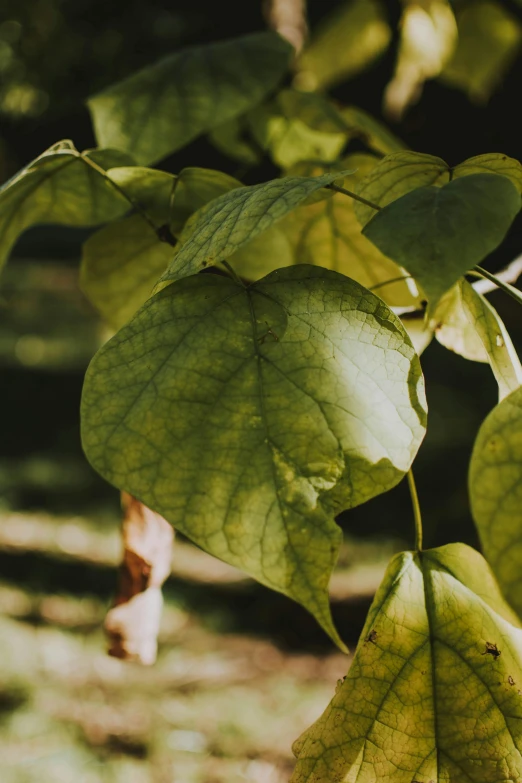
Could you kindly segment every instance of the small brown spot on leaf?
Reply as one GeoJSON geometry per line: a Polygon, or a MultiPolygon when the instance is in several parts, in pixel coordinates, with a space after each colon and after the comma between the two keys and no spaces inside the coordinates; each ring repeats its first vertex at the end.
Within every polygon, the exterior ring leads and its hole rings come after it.
{"type": "Polygon", "coordinates": [[[365,643],[368,642],[375,644],[378,635],[376,631],[372,629],[365,639],[365,643]]]}
{"type": "Polygon", "coordinates": [[[489,642],[485,643],[486,648],[482,655],[491,655],[495,660],[500,657],[501,653],[496,644],[489,642]]]}
{"type": "Polygon", "coordinates": [[[515,684],[515,682],[512,676],[510,674],[508,677],[508,682],[510,686],[514,686],[515,684]]]}

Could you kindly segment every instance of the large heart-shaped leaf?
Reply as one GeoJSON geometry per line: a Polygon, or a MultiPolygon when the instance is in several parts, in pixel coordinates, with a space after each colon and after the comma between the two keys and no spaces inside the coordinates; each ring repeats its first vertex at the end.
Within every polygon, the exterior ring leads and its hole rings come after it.
{"type": "Polygon", "coordinates": [[[97,140],[101,146],[112,146],[129,152],[142,164],[154,163],[183,146],[198,136],[237,116],[258,103],[278,84],[288,67],[293,50],[289,44],[273,32],[264,32],[209,45],[183,49],[136,73],[91,98],[88,103],[94,123],[97,140]]]}
{"type": "Polygon", "coordinates": [[[90,226],[106,222],[122,215],[131,208],[131,204],[114,185],[106,174],[105,169],[132,163],[126,155],[113,150],[93,150],[80,154],[71,142],[66,141],[56,144],[19,172],[0,188],[0,270],[3,265],[13,245],[21,233],[37,223],[51,223],[72,226],[90,226]]]}
{"type": "Polygon", "coordinates": [[[520,193],[508,178],[492,174],[474,174],[453,180],[440,188],[432,186],[419,188],[392,202],[378,212],[364,228],[363,233],[386,255],[408,270],[424,290],[432,309],[446,291],[501,243],[521,206],[520,193]]]}
{"type": "MultiPolygon", "coordinates": [[[[163,281],[179,279],[190,275],[207,266],[229,258],[244,245],[266,230],[310,197],[335,180],[343,177],[347,172],[336,172],[314,177],[285,177],[257,185],[235,189],[214,200],[195,214],[187,223],[180,237],[181,246],[163,277],[163,281]]],[[[325,190],[325,197],[332,196],[325,190]]]]}
{"type": "Polygon", "coordinates": [[[332,783],[337,780],[364,783],[504,783],[522,780],[522,631],[514,614],[504,602],[486,562],[477,552],[462,544],[454,544],[420,553],[406,552],[393,558],[371,608],[351,667],[324,714],[293,746],[299,760],[291,783],[332,783]]]}
{"type": "Polygon", "coordinates": [[[280,270],[247,288],[223,276],[201,275],[187,278],[155,295],[96,355],[87,373],[82,402],[82,439],[89,461],[108,481],[139,498],[206,550],[239,567],[262,582],[307,606],[331,637],[339,641],[330,616],[327,588],[342,536],[333,516],[393,487],[408,470],[424,434],[425,420],[423,384],[419,361],[399,320],[380,299],[343,275],[304,265],[280,270]]]}
{"type": "Polygon", "coordinates": [[[487,417],[480,428],[474,447],[470,467],[469,484],[472,513],[479,533],[484,553],[494,570],[505,596],[516,610],[522,615],[522,391],[520,387],[500,402],[487,417]]]}

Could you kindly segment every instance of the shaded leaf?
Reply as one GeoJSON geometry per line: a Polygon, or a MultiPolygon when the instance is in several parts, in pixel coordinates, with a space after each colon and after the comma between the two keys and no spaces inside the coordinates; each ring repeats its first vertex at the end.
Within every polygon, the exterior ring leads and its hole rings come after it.
{"type": "Polygon", "coordinates": [[[391,562],[372,605],[351,667],[325,712],[294,746],[298,761],[291,783],[329,783],[336,780],[363,783],[435,783],[508,783],[522,777],[522,631],[515,616],[503,600],[486,562],[477,552],[462,544],[451,544],[438,549],[398,554],[391,562]]]}
{"type": "Polygon", "coordinates": [[[208,137],[210,142],[222,153],[249,166],[254,166],[260,163],[262,159],[262,151],[258,150],[248,136],[248,128],[246,114],[232,119],[216,127],[211,130],[208,137]]]}
{"type": "Polygon", "coordinates": [[[305,605],[334,640],[341,643],[330,617],[327,588],[342,536],[333,518],[341,509],[353,507],[394,486],[408,469],[424,435],[425,420],[423,383],[418,359],[399,321],[380,299],[344,276],[311,266],[281,269],[248,288],[220,275],[196,275],[169,286],[147,301],[135,317],[98,352],[87,373],[82,400],[82,439],[89,461],[108,481],[140,498],[201,547],[305,605]]]}
{"type": "Polygon", "coordinates": [[[162,171],[139,166],[121,167],[109,169],[107,173],[111,180],[117,184],[134,203],[143,210],[158,227],[169,222],[170,214],[170,205],[172,197],[177,185],[177,178],[172,174],[162,171]]]}
{"type": "MultiPolygon", "coordinates": [[[[356,189],[357,194],[378,206],[383,207],[414,189],[431,185],[442,185],[448,182],[450,178],[450,171],[448,165],[440,158],[425,154],[407,151],[388,154],[369,174],[356,189]]],[[[360,202],[356,202],[355,207],[356,214],[363,227],[375,214],[375,210],[360,202]]]]}
{"type": "MultiPolygon", "coordinates": [[[[107,225],[84,242],[80,275],[82,289],[102,315],[107,323],[116,329],[126,323],[151,294],[156,283],[166,269],[175,252],[171,244],[160,239],[161,231],[155,230],[140,213],[107,225]]],[[[157,227],[170,225],[173,234],[178,234],[190,215],[209,201],[236,187],[242,186],[240,182],[221,172],[198,168],[184,168],[177,178],[164,172],[140,167],[110,169],[110,174],[132,197],[156,223],[157,227]]]]}
{"type": "Polygon", "coordinates": [[[111,183],[101,166],[111,167],[129,163],[129,159],[116,151],[106,150],[96,150],[79,153],[70,142],[65,141],[53,146],[0,187],[0,269],[7,258],[14,243],[25,230],[38,223],[51,223],[72,226],[92,226],[117,218],[129,210],[130,203],[111,183]]]}
{"type": "Polygon", "coordinates": [[[433,309],[442,295],[454,285],[460,277],[476,265],[500,244],[521,206],[520,194],[508,178],[492,174],[475,174],[453,180],[440,188],[431,186],[418,188],[393,202],[379,211],[363,229],[363,233],[383,252],[409,271],[425,292],[433,309]]]}
{"type": "Polygon", "coordinates": [[[289,44],[273,32],[264,32],[209,45],[183,49],[136,73],[91,98],[88,102],[99,144],[131,152],[138,162],[144,164],[154,163],[180,148],[198,136],[241,114],[261,101],[278,83],[287,69],[293,50],[289,44]]]}
{"type": "Polygon", "coordinates": [[[518,613],[522,614],[522,452],[522,389],[518,388],[500,402],[487,417],[481,426],[474,447],[470,465],[469,486],[472,513],[479,533],[483,550],[494,571],[505,596],[518,613]]]}
{"type": "MultiPolygon", "coordinates": [[[[276,226],[284,235],[289,246],[288,264],[313,264],[345,274],[368,288],[378,286],[376,293],[390,305],[415,305],[419,300],[411,293],[406,281],[400,279],[406,274],[394,262],[384,256],[362,233],[354,211],[354,200],[340,193],[314,204],[300,206],[295,209],[276,226]]],[[[376,164],[376,159],[370,155],[357,154],[347,157],[338,165],[342,168],[356,169],[355,173],[346,178],[346,186],[354,190],[357,184],[376,164]]],[[[238,273],[249,279],[255,279],[251,273],[252,265],[259,259],[250,257],[250,245],[246,245],[242,259],[231,258],[231,262],[238,273]]],[[[263,261],[263,273],[267,274],[281,265],[279,253],[270,252],[268,246],[263,261]]],[[[301,166],[301,174],[317,175],[325,171],[321,167],[309,165],[306,169],[301,166]]],[[[255,269],[259,277],[259,263],[255,269]]],[[[264,240],[265,234],[259,239],[264,240]]]]}
{"type": "Polygon", "coordinates": [[[387,21],[383,4],[378,0],[351,0],[344,3],[330,15],[324,19],[319,27],[313,31],[311,39],[298,60],[297,86],[306,90],[314,90],[327,87],[355,75],[369,65],[386,50],[391,38],[391,31],[387,21]]]}
{"type": "Polygon", "coordinates": [[[470,99],[478,103],[486,103],[501,81],[514,60],[519,50],[522,37],[522,28],[519,22],[505,7],[503,3],[477,0],[457,11],[458,35],[458,43],[454,54],[442,73],[440,78],[447,83],[460,88],[465,91],[470,99]]]}
{"type": "Polygon", "coordinates": [[[371,115],[358,107],[349,106],[341,109],[340,112],[353,138],[357,138],[364,142],[368,147],[376,152],[386,155],[404,149],[405,144],[392,133],[384,124],[380,122],[371,115]]]}
{"type": "Polygon", "coordinates": [[[453,11],[447,0],[408,0],[404,5],[400,26],[400,41],[397,62],[394,75],[384,92],[384,106],[386,114],[397,120],[401,118],[405,110],[419,99],[425,81],[438,75],[453,53],[457,40],[457,27],[453,11]]]}
{"type": "Polygon", "coordinates": [[[499,386],[500,400],[522,384],[522,368],[509,335],[497,312],[482,295],[475,291],[471,285],[463,279],[442,298],[433,315],[433,321],[437,338],[445,346],[466,358],[476,361],[489,362],[499,386]]]}
{"type": "Polygon", "coordinates": [[[151,294],[155,285],[167,267],[174,254],[174,248],[167,243],[160,241],[156,232],[138,215],[133,215],[117,222],[112,223],[92,235],[83,245],[80,279],[81,288],[109,325],[117,330],[128,321],[151,294]]]}
{"type": "MultiPolygon", "coordinates": [[[[238,188],[216,199],[195,214],[187,223],[180,237],[181,247],[161,280],[175,280],[192,274],[204,267],[226,259],[259,234],[266,230],[304,201],[335,180],[343,177],[347,172],[336,172],[317,177],[286,177],[253,186],[238,188]]],[[[330,195],[328,191],[324,191],[325,197],[330,195]]]]}

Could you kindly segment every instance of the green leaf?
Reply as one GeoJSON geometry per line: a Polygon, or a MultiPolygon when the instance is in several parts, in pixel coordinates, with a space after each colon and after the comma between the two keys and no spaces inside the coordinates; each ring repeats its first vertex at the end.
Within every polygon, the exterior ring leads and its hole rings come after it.
{"type": "Polygon", "coordinates": [[[98,352],[87,373],[82,399],[82,434],[84,449],[91,463],[108,481],[138,497],[201,547],[305,605],[334,640],[340,643],[330,616],[327,588],[342,536],[333,518],[342,509],[353,507],[394,486],[408,470],[425,431],[424,391],[419,361],[399,321],[381,300],[348,278],[316,267],[301,266],[283,269],[246,288],[231,279],[216,275],[197,275],[171,285],[147,301],[135,317],[98,352]]]}
{"type": "Polygon", "coordinates": [[[345,679],[339,682],[333,700],[318,721],[294,745],[298,761],[291,783],[330,783],[334,781],[404,783],[501,783],[522,779],[522,632],[513,613],[503,600],[486,562],[477,552],[462,544],[452,544],[438,549],[398,554],[391,562],[372,605],[351,666],[345,679]]]}
{"type": "Polygon", "coordinates": [[[117,222],[112,223],[94,234],[84,243],[80,273],[80,283],[83,291],[111,327],[118,329],[129,320],[152,293],[155,285],[167,266],[174,253],[173,246],[159,240],[158,235],[140,215],[134,215],[117,222]]]}
{"type": "Polygon", "coordinates": [[[477,0],[457,11],[458,37],[458,44],[454,55],[442,73],[440,78],[448,84],[458,87],[466,92],[471,100],[477,103],[486,103],[502,80],[518,53],[522,36],[522,27],[515,17],[499,2],[477,0]]]}
{"type": "MultiPolygon", "coordinates": [[[[175,280],[191,275],[204,267],[227,259],[249,241],[266,230],[287,214],[327,185],[344,176],[347,172],[334,172],[317,177],[286,177],[253,186],[238,188],[216,199],[195,214],[187,223],[180,237],[180,249],[161,280],[175,280]]],[[[325,196],[331,195],[325,190],[325,196]]]]}
{"type": "MultiPolygon", "coordinates": [[[[383,207],[404,195],[417,188],[433,185],[442,185],[450,181],[450,170],[447,164],[440,158],[425,154],[407,151],[389,154],[363,179],[356,191],[358,195],[379,206],[383,207]]],[[[363,227],[376,214],[375,210],[360,202],[356,202],[355,211],[358,219],[363,227]]]]}
{"type": "Polygon", "coordinates": [[[248,137],[247,118],[245,114],[240,117],[236,117],[212,129],[208,136],[210,142],[223,154],[248,166],[254,166],[260,163],[263,157],[261,152],[257,149],[248,137]]]}
{"type": "Polygon", "coordinates": [[[489,362],[499,386],[500,400],[522,385],[522,368],[514,347],[505,327],[497,312],[483,296],[475,291],[470,284],[463,279],[442,298],[433,315],[432,321],[437,339],[445,346],[468,359],[484,362],[489,362]]]}
{"type": "MultiPolygon", "coordinates": [[[[288,264],[313,264],[345,274],[368,288],[378,286],[376,292],[387,304],[407,306],[417,304],[419,300],[411,293],[406,281],[401,279],[406,273],[392,261],[384,256],[372,243],[363,236],[354,211],[354,200],[340,193],[316,203],[299,206],[274,227],[284,234],[288,247],[288,264]]],[[[359,180],[376,165],[376,158],[363,154],[353,154],[338,164],[342,168],[351,168],[356,170],[354,174],[346,177],[346,186],[354,190],[359,180]]],[[[231,262],[238,273],[248,279],[255,279],[260,273],[258,258],[250,255],[250,244],[245,247],[241,259],[232,256],[231,262]],[[252,275],[254,262],[257,275],[252,275]]],[[[280,254],[272,252],[267,246],[263,261],[262,273],[266,274],[281,266],[280,254]]],[[[300,167],[302,173],[316,176],[324,171],[323,167],[309,165],[300,167]]],[[[259,239],[265,239],[265,233],[259,239]]]]}
{"type": "Polygon", "coordinates": [[[505,596],[518,613],[522,614],[522,452],[522,389],[518,388],[500,402],[487,417],[480,428],[474,447],[470,465],[469,486],[472,513],[479,533],[483,550],[495,573],[505,596]]]}
{"type": "Polygon", "coordinates": [[[387,155],[404,149],[405,144],[392,133],[384,124],[380,122],[371,115],[358,107],[348,106],[339,110],[352,137],[362,140],[368,147],[378,153],[387,155]]]}
{"type": "Polygon", "coordinates": [[[433,338],[433,332],[426,323],[425,311],[416,311],[401,313],[400,318],[402,323],[407,332],[416,351],[419,356],[423,353],[430,344],[433,338]]]}
{"type": "Polygon", "coordinates": [[[264,32],[209,45],[184,49],[169,56],[101,92],[88,101],[98,142],[101,146],[112,146],[130,152],[140,164],[149,164],[156,162],[182,147],[200,135],[241,114],[251,107],[257,105],[278,83],[288,68],[293,51],[291,45],[273,32],[264,32]]]}
{"type": "Polygon", "coordinates": [[[178,236],[191,215],[211,201],[234,189],[243,186],[240,181],[220,171],[196,167],[183,168],[179,175],[173,200],[171,205],[170,224],[172,231],[178,236]]]}
{"type": "Polygon", "coordinates": [[[64,141],[55,145],[33,161],[0,188],[0,270],[6,260],[14,243],[25,230],[38,223],[48,223],[72,226],[92,226],[117,218],[129,210],[130,204],[111,182],[103,169],[129,163],[128,157],[111,150],[96,150],[79,153],[70,142],[64,141]]]}
{"type": "Polygon", "coordinates": [[[419,188],[398,199],[379,211],[363,229],[363,233],[384,253],[410,272],[425,292],[432,309],[442,296],[463,276],[500,244],[521,206],[520,194],[508,178],[492,174],[475,174],[453,180],[440,188],[431,186],[419,188]]]}
{"type": "MultiPolygon", "coordinates": [[[[103,227],[84,243],[80,276],[82,289],[110,326],[117,329],[126,323],[151,294],[156,283],[167,267],[175,252],[171,245],[160,239],[160,235],[140,213],[103,227]]],[[[209,201],[242,184],[222,172],[199,168],[187,168],[182,170],[177,178],[165,172],[140,167],[111,169],[108,173],[121,186],[155,223],[157,229],[170,223],[170,229],[175,234],[179,233],[190,215],[209,201]]]]}
{"type": "Polygon", "coordinates": [[[162,171],[139,166],[110,168],[107,173],[111,180],[119,186],[132,201],[136,205],[143,210],[158,227],[169,222],[170,216],[170,206],[172,197],[176,189],[178,179],[172,174],[162,171]]]}
{"type": "Polygon", "coordinates": [[[384,7],[380,0],[352,0],[343,3],[333,13],[326,17],[320,26],[313,32],[311,40],[299,58],[296,82],[299,87],[310,91],[330,86],[353,76],[368,66],[386,50],[391,39],[391,30],[388,24],[384,7]]]}

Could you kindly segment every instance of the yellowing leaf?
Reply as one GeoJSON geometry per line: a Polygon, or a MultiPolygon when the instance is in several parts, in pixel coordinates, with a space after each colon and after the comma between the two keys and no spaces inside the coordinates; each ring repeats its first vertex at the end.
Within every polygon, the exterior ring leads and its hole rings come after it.
{"type": "Polygon", "coordinates": [[[504,602],[486,562],[477,552],[462,544],[453,544],[433,550],[401,553],[393,559],[374,600],[351,667],[325,712],[294,746],[298,761],[291,783],[377,783],[501,783],[522,779],[522,631],[514,614],[504,602]]]}
{"type": "Polygon", "coordinates": [[[452,176],[454,179],[458,177],[481,173],[490,173],[502,175],[509,178],[518,190],[522,192],[522,165],[518,160],[509,157],[500,153],[487,153],[470,158],[455,167],[452,171],[452,176]]]}
{"type": "Polygon", "coordinates": [[[433,321],[437,338],[443,345],[471,360],[489,362],[499,386],[500,400],[522,385],[522,368],[514,347],[505,327],[497,312],[481,294],[477,293],[471,285],[463,280],[447,293],[437,307],[433,316],[433,321]]]}
{"type": "Polygon", "coordinates": [[[200,546],[303,604],[338,644],[340,640],[330,617],[327,589],[342,535],[333,518],[343,508],[353,507],[394,486],[408,470],[424,435],[425,420],[423,384],[419,361],[399,320],[380,299],[343,275],[307,265],[282,269],[247,288],[231,279],[215,275],[195,275],[168,286],[146,302],[130,322],[99,350],[87,373],[82,399],[82,434],[84,449],[92,465],[111,483],[132,493],[200,546]]]}
{"type": "Polygon", "coordinates": [[[495,90],[514,60],[519,50],[522,37],[522,27],[515,17],[510,13],[503,3],[477,0],[473,3],[467,4],[457,12],[458,36],[458,44],[453,56],[444,69],[440,78],[449,84],[456,86],[467,92],[470,99],[478,103],[486,103],[495,90]]]}
{"type": "Polygon", "coordinates": [[[241,114],[258,103],[275,88],[287,69],[293,51],[292,47],[275,33],[265,32],[204,46],[183,49],[136,73],[91,98],[88,102],[99,144],[131,152],[139,163],[147,165],[158,161],[202,134],[241,114]]]}
{"type": "Polygon", "coordinates": [[[383,5],[379,0],[351,0],[344,3],[322,22],[316,31],[312,31],[311,41],[300,56],[298,63],[299,70],[296,79],[296,86],[307,91],[330,86],[354,75],[366,67],[385,51],[391,39],[391,31],[387,21],[383,5]]]}
{"type": "Polygon", "coordinates": [[[522,389],[518,388],[500,402],[487,417],[480,428],[474,447],[470,466],[469,485],[472,512],[480,537],[484,553],[490,562],[505,596],[517,612],[522,615],[522,428],[522,389]]]}
{"type": "MultiPolygon", "coordinates": [[[[356,191],[358,195],[379,206],[383,207],[414,189],[431,185],[441,186],[450,180],[449,166],[440,158],[425,154],[407,151],[400,151],[386,156],[362,181],[356,191]]],[[[376,211],[364,204],[357,202],[355,206],[356,215],[363,226],[375,215],[376,211]]]]}
{"type": "MultiPolygon", "coordinates": [[[[288,263],[299,264],[312,264],[343,273],[368,288],[378,286],[376,292],[387,304],[409,306],[417,303],[418,299],[411,292],[406,281],[401,279],[407,274],[392,261],[384,256],[362,233],[354,211],[354,200],[339,192],[317,203],[300,206],[291,212],[275,227],[285,236],[290,255],[288,263]]],[[[357,169],[355,173],[345,178],[346,185],[353,190],[360,179],[376,165],[376,159],[370,155],[358,154],[344,159],[339,165],[343,168],[357,169]]],[[[244,248],[244,255],[239,264],[232,258],[234,269],[247,278],[254,279],[251,272],[250,245],[244,248]]],[[[280,256],[267,246],[263,270],[265,274],[281,266],[280,256]]],[[[306,170],[307,175],[319,175],[324,169],[309,166],[306,170]]]]}
{"type": "Polygon", "coordinates": [[[104,169],[129,164],[129,158],[116,151],[108,150],[92,150],[80,154],[69,141],[63,141],[52,147],[19,172],[0,188],[0,270],[7,258],[14,243],[25,230],[38,223],[51,223],[72,226],[93,226],[119,217],[130,209],[129,201],[114,187],[104,169]]]}
{"type": "Polygon", "coordinates": [[[159,240],[157,233],[138,215],[134,215],[110,224],[94,234],[84,243],[81,262],[80,283],[83,291],[111,327],[118,329],[129,320],[136,311],[151,294],[157,281],[164,272],[174,252],[174,247],[159,240]]]}
{"type": "Polygon", "coordinates": [[[419,98],[425,81],[438,75],[452,54],[457,40],[457,26],[453,12],[447,0],[406,0],[400,26],[400,45],[395,73],[385,92],[384,105],[386,113],[397,119],[401,117],[406,109],[419,98]]]}

